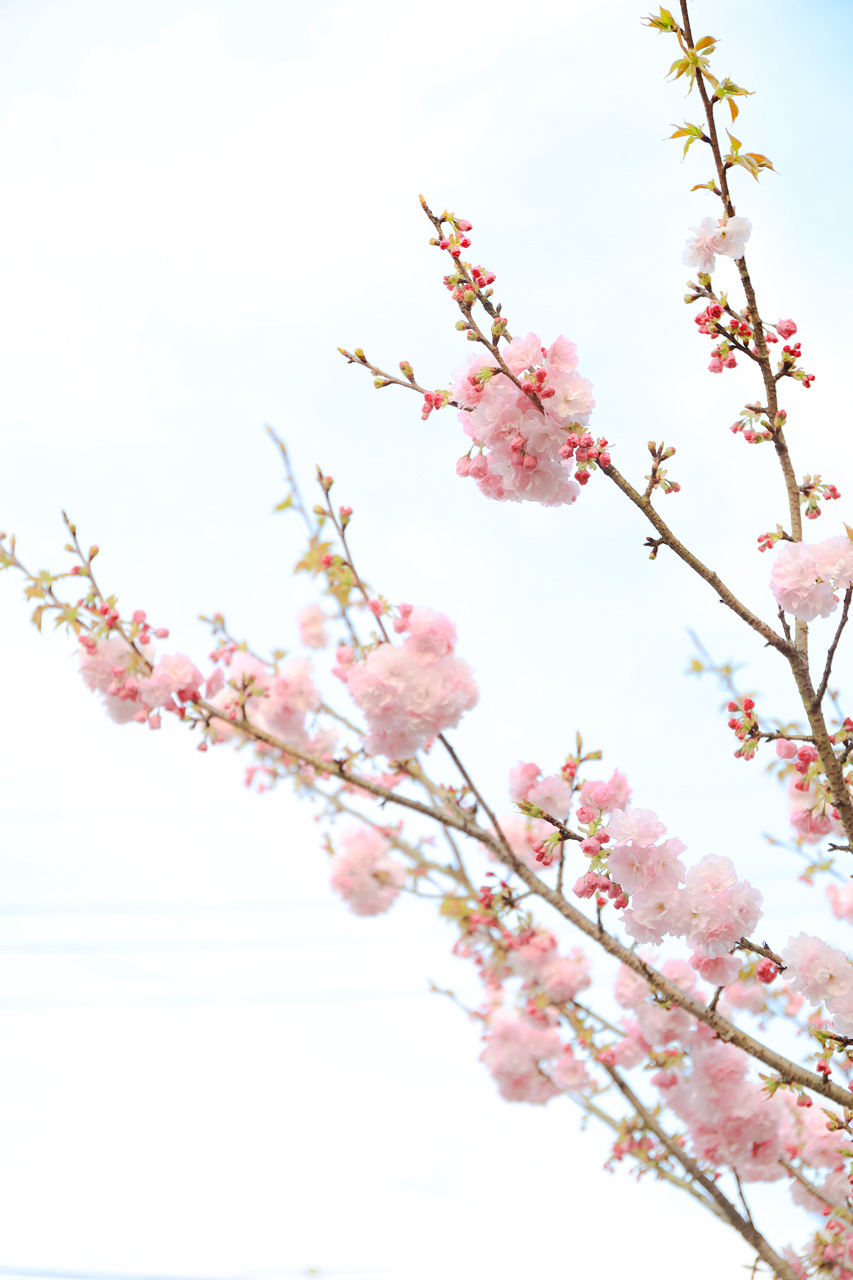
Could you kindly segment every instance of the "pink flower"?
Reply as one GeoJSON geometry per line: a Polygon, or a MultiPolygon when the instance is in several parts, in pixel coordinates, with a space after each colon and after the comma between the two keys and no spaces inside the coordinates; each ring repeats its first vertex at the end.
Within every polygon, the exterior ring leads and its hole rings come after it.
{"type": "Polygon", "coordinates": [[[750,238],[752,227],[749,220],[741,217],[725,217],[719,220],[719,226],[714,239],[714,248],[716,253],[724,254],[734,259],[743,257],[746,243],[750,238]]]}
{"type": "Polygon", "coordinates": [[[790,937],[787,946],[781,954],[787,968],[791,971],[790,984],[792,989],[801,993],[812,1003],[828,1002],[845,998],[853,988],[853,969],[843,952],[820,939],[801,932],[795,937],[790,937]]]}
{"type": "Polygon", "coordinates": [[[577,356],[575,345],[560,337],[544,355],[538,334],[512,340],[502,353],[507,365],[530,389],[531,395],[526,394],[505,374],[488,375],[496,363],[475,355],[451,386],[451,396],[464,408],[458,417],[478,453],[460,470],[473,478],[484,495],[497,501],[534,501],[549,507],[575,502],[581,487],[572,476],[572,465],[566,443],[569,428],[586,426],[594,404],[591,384],[576,372],[577,356]]]}
{"type": "MultiPolygon", "coordinates": [[[[80,672],[89,689],[104,695],[104,706],[114,723],[124,724],[134,720],[140,711],[144,714],[146,709],[139,699],[139,682],[135,673],[139,664],[134,652],[121,636],[116,635],[92,641],[81,635],[80,672]]],[[[150,647],[143,646],[143,654],[151,655],[150,647]]]]}
{"type": "Polygon", "coordinates": [[[300,611],[298,618],[300,641],[305,647],[318,649],[325,648],[328,642],[328,638],[325,628],[327,617],[322,608],[316,604],[309,604],[300,611]]]}
{"type": "Polygon", "coordinates": [[[501,353],[506,364],[515,374],[522,374],[528,367],[542,363],[542,347],[538,335],[529,332],[525,338],[515,338],[503,348],[501,353]]]}
{"type": "Polygon", "coordinates": [[[179,654],[164,656],[153,669],[150,676],[140,681],[139,694],[143,702],[150,707],[162,707],[172,705],[172,696],[177,696],[180,701],[195,700],[199,695],[199,689],[205,679],[188,657],[179,654]]]}
{"type": "Polygon", "coordinates": [[[728,858],[707,854],[699,863],[688,871],[686,885],[687,908],[689,912],[689,927],[687,931],[690,941],[710,957],[723,957],[730,951],[742,936],[749,936],[761,917],[762,894],[746,881],[737,881],[735,867],[728,858]]]}
{"type": "Polygon", "coordinates": [[[771,588],[777,602],[782,609],[803,621],[811,621],[818,616],[827,617],[837,608],[837,600],[833,597],[832,588],[827,582],[818,582],[819,573],[813,547],[807,546],[801,542],[780,541],[775,547],[775,557],[770,579],[771,588]]]}
{"type": "Polygon", "coordinates": [[[372,916],[388,911],[398,896],[400,888],[405,884],[405,867],[390,856],[390,842],[372,827],[362,826],[349,828],[342,833],[339,840],[339,850],[331,860],[331,886],[345,901],[355,915],[372,916]]]}
{"type": "Polygon", "coordinates": [[[827,539],[811,547],[816,564],[818,575],[826,582],[831,581],[835,590],[846,590],[853,582],[853,542],[846,536],[836,536],[827,539]]]}
{"type": "Polygon", "coordinates": [[[709,217],[705,217],[697,227],[693,226],[689,229],[696,234],[686,241],[686,247],[681,257],[684,264],[709,274],[713,273],[715,265],[715,239],[718,228],[717,222],[709,217]]]}
{"type": "Polygon", "coordinates": [[[629,894],[649,888],[653,885],[674,887],[685,880],[685,867],[678,856],[686,849],[679,839],[670,839],[659,845],[649,845],[633,843],[619,843],[613,848],[608,861],[608,872],[629,894]]]}
{"type": "Polygon", "coordinates": [[[777,323],[775,327],[780,337],[786,341],[796,334],[797,330],[797,324],[790,318],[788,319],[782,319],[777,323]]]}
{"type": "Polygon", "coordinates": [[[539,986],[548,999],[559,1005],[574,999],[579,992],[591,985],[589,960],[580,949],[575,948],[565,958],[559,955],[553,935],[541,931],[522,946],[512,948],[507,954],[507,963],[513,972],[539,986]]]}
{"type": "Polygon", "coordinates": [[[666,828],[653,811],[636,808],[629,808],[611,813],[607,829],[615,845],[630,842],[642,846],[650,846],[666,833],[666,828]]]}
{"type": "Polygon", "coordinates": [[[486,1046],[481,1057],[497,1084],[501,1096],[508,1101],[520,1101],[542,1106],[559,1093],[557,1086],[540,1068],[540,1062],[561,1056],[562,1048],[559,1033],[544,1020],[535,1020],[530,1016],[499,1008],[488,1020],[484,1039],[486,1046]]]}
{"type": "Polygon", "coordinates": [[[833,913],[836,918],[843,919],[853,922],[853,882],[847,881],[842,888],[831,883],[826,890],[826,895],[829,901],[833,913]]]}
{"type": "Polygon", "coordinates": [[[528,788],[527,799],[552,816],[562,820],[567,817],[571,801],[571,789],[565,778],[560,775],[550,775],[536,781],[528,788]]]}
{"type": "Polygon", "coordinates": [[[711,957],[700,951],[694,951],[690,962],[700,976],[715,987],[729,985],[737,980],[740,970],[740,961],[736,956],[726,955],[718,957],[711,957]]]}
{"type": "Polygon", "coordinates": [[[668,933],[680,937],[687,929],[688,913],[684,894],[678,887],[655,882],[633,895],[630,908],[623,912],[622,919],[626,931],[638,942],[659,944],[668,933]]]}
{"type": "Polygon", "coordinates": [[[547,350],[545,358],[547,366],[551,369],[568,372],[575,370],[578,363],[577,345],[560,335],[547,350]]]}
{"type": "Polygon", "coordinates": [[[551,1069],[551,1076],[558,1089],[564,1092],[576,1092],[591,1085],[592,1081],[583,1062],[575,1057],[570,1047],[565,1045],[562,1054],[551,1069]]]}
{"type": "Polygon", "coordinates": [[[539,766],[531,762],[520,762],[509,770],[509,788],[510,798],[516,803],[528,797],[529,790],[542,774],[539,766]]]}
{"type": "Polygon", "coordinates": [[[352,697],[365,716],[370,731],[364,743],[367,753],[398,760],[410,757],[445,729],[455,727],[464,713],[477,703],[478,693],[470,668],[454,654],[455,630],[448,618],[429,609],[415,607],[408,620],[408,633],[401,647],[384,642],[346,669],[342,675],[352,697]]]}

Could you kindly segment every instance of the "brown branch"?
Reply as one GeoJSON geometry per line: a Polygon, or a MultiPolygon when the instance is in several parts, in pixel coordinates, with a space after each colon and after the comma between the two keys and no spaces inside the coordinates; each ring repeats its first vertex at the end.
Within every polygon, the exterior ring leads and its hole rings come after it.
{"type": "Polygon", "coordinates": [[[639,493],[614,466],[600,464],[600,468],[648,519],[670,549],[712,587],[721,601],[764,639],[766,643],[790,659],[793,646],[747,608],[722,581],[716,573],[711,570],[683,545],[652,505],[650,500],[639,493]]]}
{"type": "Polygon", "coordinates": [[[771,1246],[750,1220],[744,1218],[718,1187],[714,1180],[706,1175],[698,1164],[663,1128],[652,1113],[648,1111],[637,1096],[615,1068],[602,1064],[615,1085],[643,1120],[645,1126],[651,1131],[691,1178],[702,1187],[719,1208],[726,1220],[752,1247],[780,1280],[797,1280],[796,1274],[791,1267],[771,1246]]]}
{"type": "Polygon", "coordinates": [[[439,813],[425,804],[353,773],[342,760],[325,760],[289,745],[248,722],[231,721],[225,712],[200,699],[195,704],[208,720],[219,719],[239,733],[272,746],[285,756],[314,768],[320,775],[328,774],[381,799],[438,821],[484,844],[537,895],[558,911],[569,923],[637,974],[666,1000],[677,1005],[715,1031],[719,1038],[740,1048],[775,1072],[784,1083],[811,1090],[842,1106],[850,1105],[852,1095],[846,1090],[782,1056],[688,994],[661,973],[643,961],[636,953],[583,914],[559,892],[541,880],[492,834],[458,811],[439,813]]]}
{"type": "Polygon", "coordinates": [[[768,947],[766,943],[762,945],[754,943],[742,937],[734,949],[735,950],[740,949],[752,952],[770,960],[777,966],[780,971],[785,971],[787,967],[782,960],[780,956],[768,947]]]}
{"type": "Polygon", "coordinates": [[[845,594],[841,617],[835,635],[828,651],[823,675],[814,700],[814,709],[819,708],[827,689],[833,661],[842,633],[847,622],[853,590],[853,586],[849,586],[845,594]]]}

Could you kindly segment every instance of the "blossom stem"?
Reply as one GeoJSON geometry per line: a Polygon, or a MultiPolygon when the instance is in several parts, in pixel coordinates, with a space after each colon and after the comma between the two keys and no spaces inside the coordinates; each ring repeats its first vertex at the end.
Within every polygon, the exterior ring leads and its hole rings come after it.
{"type": "Polygon", "coordinates": [[[705,1174],[697,1163],[660,1124],[656,1118],[643,1104],[618,1071],[613,1067],[602,1064],[616,1087],[642,1119],[644,1124],[658,1139],[671,1155],[694,1181],[700,1185],[719,1208],[726,1220],[752,1247],[780,1280],[798,1280],[791,1267],[771,1246],[750,1220],[743,1217],[723,1193],[715,1182],[705,1174]]]}

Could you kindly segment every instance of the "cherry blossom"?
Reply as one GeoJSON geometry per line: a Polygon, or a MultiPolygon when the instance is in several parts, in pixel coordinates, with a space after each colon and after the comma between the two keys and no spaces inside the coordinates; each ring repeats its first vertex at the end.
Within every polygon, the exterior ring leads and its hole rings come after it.
{"type": "Polygon", "coordinates": [[[464,713],[475,705],[479,695],[469,666],[455,655],[456,630],[446,616],[424,607],[412,609],[405,622],[406,637],[401,647],[384,642],[372,650],[360,661],[351,661],[344,669],[344,679],[350,694],[365,716],[369,729],[364,748],[368,753],[384,755],[390,759],[404,759],[414,754],[445,729],[456,727],[464,713]]]}
{"type": "Polygon", "coordinates": [[[391,843],[380,833],[367,826],[346,828],[338,837],[338,851],[331,860],[330,885],[342,897],[355,915],[372,916],[386,912],[392,906],[405,882],[405,867],[390,856],[391,843]]]}

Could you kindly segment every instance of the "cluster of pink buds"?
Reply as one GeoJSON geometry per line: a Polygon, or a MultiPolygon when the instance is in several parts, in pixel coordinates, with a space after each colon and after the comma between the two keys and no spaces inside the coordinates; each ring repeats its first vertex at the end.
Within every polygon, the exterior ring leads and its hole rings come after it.
{"type": "Polygon", "coordinates": [[[787,416],[785,411],[781,410],[776,413],[772,425],[767,414],[767,410],[758,404],[744,406],[740,419],[731,425],[730,429],[733,434],[741,433],[746,442],[752,444],[759,444],[773,439],[775,431],[780,430],[785,424],[787,416]]]}
{"type": "Polygon", "coordinates": [[[433,392],[429,391],[425,392],[421,415],[422,420],[426,420],[434,409],[440,409],[444,407],[448,404],[450,398],[448,392],[441,390],[433,392]]]}
{"type": "Polygon", "coordinates": [[[765,532],[757,536],[758,550],[761,552],[771,549],[781,540],[788,540],[788,536],[780,525],[777,525],[775,532],[765,532]]]}
{"type": "Polygon", "coordinates": [[[840,500],[841,494],[835,485],[822,483],[820,475],[811,476],[806,475],[800,488],[800,503],[806,508],[804,513],[807,519],[812,520],[817,519],[822,513],[819,503],[820,498],[827,500],[840,500]]]}
{"type": "Polygon", "coordinates": [[[437,245],[441,250],[446,251],[456,260],[460,257],[462,249],[470,247],[471,242],[466,233],[473,225],[463,219],[458,219],[456,223],[456,232],[444,237],[440,241],[434,238],[429,241],[431,245],[437,245]]]}
{"type": "Polygon", "coordinates": [[[537,396],[541,399],[547,399],[555,396],[555,388],[546,385],[547,373],[546,369],[540,368],[534,372],[525,373],[522,389],[529,397],[537,396]]]}
{"type": "Polygon", "coordinates": [[[801,382],[807,390],[814,380],[816,375],[807,373],[803,370],[796,367],[797,360],[801,358],[801,343],[797,342],[791,345],[785,345],[782,349],[782,360],[778,366],[778,371],[781,376],[789,376],[801,382]]]}
{"type": "Polygon", "coordinates": [[[471,268],[471,275],[478,288],[483,291],[495,281],[496,277],[494,272],[478,265],[471,268]]]}
{"type": "Polygon", "coordinates": [[[720,373],[725,368],[733,368],[737,367],[737,361],[728,343],[724,341],[718,346],[712,350],[711,354],[712,358],[708,366],[708,370],[713,373],[720,373]]]}
{"type": "Polygon", "coordinates": [[[608,900],[613,900],[616,909],[622,909],[628,905],[628,898],[621,886],[606,876],[589,871],[576,881],[573,887],[573,893],[581,899],[596,897],[597,905],[602,908],[608,900]]]}
{"type": "Polygon", "coordinates": [[[749,340],[753,338],[753,331],[749,323],[742,319],[734,318],[729,325],[729,331],[732,336],[739,338],[748,344],[749,340]]]}
{"type": "Polygon", "coordinates": [[[756,735],[757,727],[757,719],[754,713],[754,700],[749,697],[745,697],[740,707],[736,701],[728,702],[728,711],[732,713],[728,722],[728,727],[734,731],[736,736],[742,745],[735,751],[735,757],[751,760],[757,752],[759,741],[756,735]]]}
{"type": "Polygon", "coordinates": [[[697,325],[700,333],[707,335],[713,335],[717,330],[717,322],[721,319],[723,312],[722,306],[718,302],[714,301],[707,306],[703,312],[697,313],[694,317],[694,321],[697,325]]]}
{"type": "Polygon", "coordinates": [[[589,482],[590,474],[588,464],[597,462],[603,466],[610,466],[611,456],[608,450],[608,440],[602,436],[596,440],[587,432],[580,434],[573,430],[567,436],[564,444],[559,451],[559,456],[565,460],[573,458],[578,467],[574,477],[581,486],[589,482]]]}
{"type": "Polygon", "coordinates": [[[812,767],[819,759],[817,750],[812,744],[804,743],[797,748],[795,744],[787,740],[778,740],[777,745],[777,756],[784,759],[795,760],[794,769],[803,776],[804,782],[797,785],[799,789],[804,790],[808,788],[809,782],[806,777],[812,767]]]}

